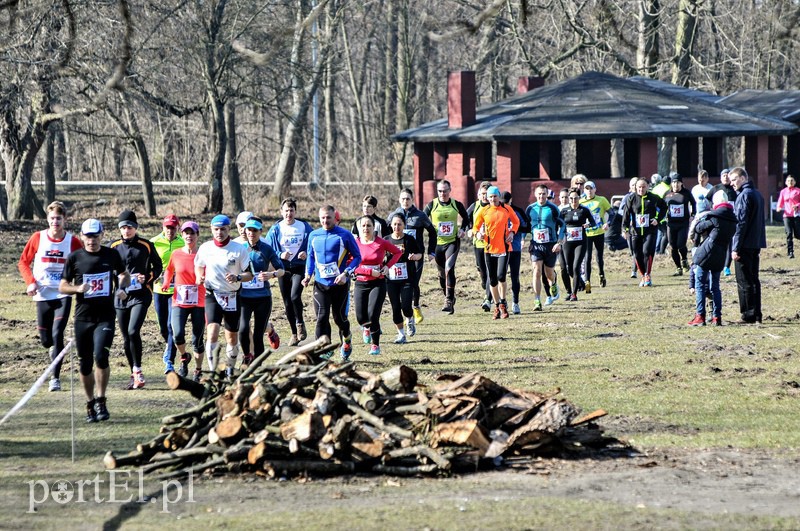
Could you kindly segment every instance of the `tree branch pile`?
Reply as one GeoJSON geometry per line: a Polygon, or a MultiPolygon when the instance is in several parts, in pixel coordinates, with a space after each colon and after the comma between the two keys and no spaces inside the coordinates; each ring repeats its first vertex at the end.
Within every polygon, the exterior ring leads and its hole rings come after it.
{"type": "Polygon", "coordinates": [[[402,364],[378,374],[356,369],[353,362],[338,365],[320,360],[319,355],[333,347],[324,339],[295,350],[273,364],[265,364],[269,352],[257,359],[231,384],[215,374],[203,384],[184,379],[174,373],[167,374],[170,387],[191,393],[200,403],[184,412],[163,418],[160,434],[122,457],[109,451],[103,460],[106,468],[137,466],[147,473],[159,472],[159,479],[181,477],[206,471],[257,474],[272,477],[303,475],[336,475],[364,472],[405,476],[474,471],[483,466],[509,465],[544,455],[580,455],[583,451],[620,444],[616,439],[606,437],[594,421],[607,413],[601,409],[579,418],[577,408],[565,399],[555,398],[559,391],[544,393],[508,389],[476,373],[463,376],[441,375],[434,386],[418,385],[416,371],[402,364]]]}

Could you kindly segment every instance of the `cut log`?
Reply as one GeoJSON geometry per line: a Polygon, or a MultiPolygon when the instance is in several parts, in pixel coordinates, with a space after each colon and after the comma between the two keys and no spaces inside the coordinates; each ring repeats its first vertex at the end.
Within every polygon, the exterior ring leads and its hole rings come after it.
{"type": "Polygon", "coordinates": [[[182,377],[175,372],[168,372],[165,377],[168,387],[172,390],[181,390],[189,392],[196,399],[202,399],[206,392],[206,387],[203,383],[196,382],[190,379],[182,377]]]}
{"type": "Polygon", "coordinates": [[[361,425],[355,430],[351,443],[351,447],[368,456],[375,458],[379,457],[384,453],[385,441],[379,432],[369,425],[361,425]]]}
{"type": "Polygon", "coordinates": [[[296,439],[301,442],[319,439],[325,432],[325,427],[320,413],[314,410],[307,411],[296,417],[288,422],[281,425],[281,436],[286,440],[296,439]]]}
{"type": "Polygon", "coordinates": [[[358,392],[354,392],[352,395],[357,404],[361,407],[370,412],[374,411],[377,407],[377,403],[373,395],[366,393],[358,392]]]}
{"type": "Polygon", "coordinates": [[[215,428],[217,435],[223,440],[227,442],[240,438],[243,434],[242,423],[241,417],[228,417],[219,422],[215,428]]]}
{"type": "Polygon", "coordinates": [[[186,428],[177,428],[172,430],[168,436],[164,441],[163,446],[168,450],[175,450],[185,447],[193,435],[193,431],[186,428]]]}
{"type": "Polygon", "coordinates": [[[412,369],[404,365],[398,365],[380,374],[380,378],[383,386],[391,392],[406,392],[404,393],[412,392],[417,383],[417,373],[412,369]]]}
{"type": "Polygon", "coordinates": [[[108,451],[105,455],[103,461],[105,468],[109,470],[115,469],[121,467],[134,466],[138,466],[145,462],[148,458],[148,457],[140,453],[133,453],[123,456],[115,456],[112,451],[108,451]]]}
{"type": "Polygon", "coordinates": [[[490,443],[477,421],[473,420],[462,421],[446,423],[437,425],[433,434],[433,446],[435,447],[443,443],[448,444],[466,445],[478,449],[483,454],[489,447],[490,443]]]}
{"type": "Polygon", "coordinates": [[[257,465],[267,454],[267,445],[262,441],[256,444],[249,449],[247,456],[247,460],[249,464],[253,465],[257,465]]]}
{"type": "Polygon", "coordinates": [[[570,422],[569,426],[578,426],[590,422],[607,415],[606,411],[602,409],[599,409],[592,412],[570,422]]]}
{"type": "Polygon", "coordinates": [[[339,462],[324,460],[317,461],[303,460],[265,460],[262,467],[270,477],[281,477],[285,475],[293,476],[294,475],[307,473],[325,475],[352,474],[355,470],[355,464],[349,461],[339,462]]]}

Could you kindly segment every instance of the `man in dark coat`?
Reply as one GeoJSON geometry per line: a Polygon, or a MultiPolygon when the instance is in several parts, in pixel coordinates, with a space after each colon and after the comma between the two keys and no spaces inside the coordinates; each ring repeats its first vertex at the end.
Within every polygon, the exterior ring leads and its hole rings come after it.
{"type": "Polygon", "coordinates": [[[765,231],[764,202],[762,195],[757,191],[744,168],[737,167],[730,171],[730,180],[737,192],[734,211],[737,221],[736,229],[732,242],[731,258],[735,263],[736,276],[741,316],[743,323],[760,323],[762,319],[761,296],[761,285],[759,277],[760,250],[766,247],[766,235],[765,231]]]}
{"type": "Polygon", "coordinates": [[[706,307],[705,302],[709,289],[712,296],[713,308],[712,325],[721,326],[721,316],[722,298],[719,281],[721,272],[724,268],[727,253],[736,229],[736,218],[733,212],[733,205],[727,201],[724,192],[718,192],[713,199],[714,208],[706,213],[695,225],[695,233],[705,239],[694,254],[693,261],[695,265],[695,279],[696,313],[694,319],[688,323],[692,326],[703,326],[706,322],[706,307]]]}

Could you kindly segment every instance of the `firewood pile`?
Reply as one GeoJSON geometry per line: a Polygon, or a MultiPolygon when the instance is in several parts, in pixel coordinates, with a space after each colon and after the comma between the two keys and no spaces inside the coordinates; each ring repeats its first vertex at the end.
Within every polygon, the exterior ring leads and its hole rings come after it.
{"type": "Polygon", "coordinates": [[[200,384],[170,373],[166,376],[170,387],[191,393],[199,401],[198,405],[181,413],[163,418],[160,434],[125,456],[107,452],[103,462],[107,468],[138,466],[146,473],[157,473],[159,479],[176,478],[203,472],[255,473],[272,477],[303,475],[336,475],[364,472],[405,476],[474,471],[482,465],[506,465],[544,455],[561,455],[620,442],[606,437],[594,421],[606,414],[602,409],[579,418],[577,408],[567,401],[556,397],[558,390],[548,393],[510,390],[476,373],[463,376],[441,375],[432,387],[418,385],[416,372],[404,364],[377,374],[357,369],[352,361],[339,365],[319,359],[321,354],[332,349],[327,337],[293,351],[271,365],[266,363],[269,352],[257,359],[232,383],[215,374],[200,384]]]}

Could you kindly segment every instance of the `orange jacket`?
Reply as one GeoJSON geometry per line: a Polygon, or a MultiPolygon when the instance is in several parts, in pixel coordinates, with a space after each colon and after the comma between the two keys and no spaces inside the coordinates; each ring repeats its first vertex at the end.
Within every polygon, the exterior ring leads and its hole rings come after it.
{"type": "Polygon", "coordinates": [[[490,205],[480,210],[477,215],[474,224],[473,231],[477,233],[483,225],[484,229],[485,252],[488,254],[503,254],[507,252],[510,247],[510,243],[505,242],[510,232],[516,233],[519,228],[519,220],[513,209],[505,205],[501,204],[497,207],[490,205]]]}

